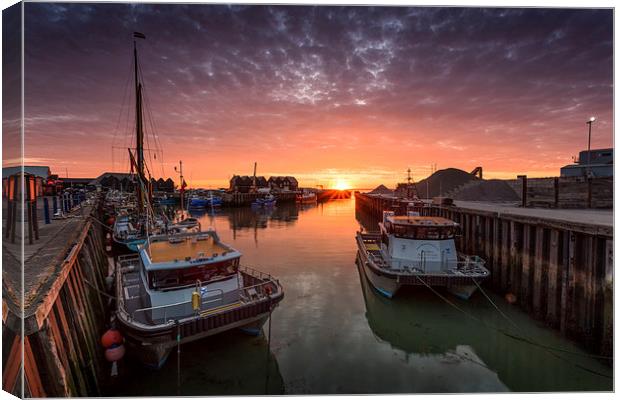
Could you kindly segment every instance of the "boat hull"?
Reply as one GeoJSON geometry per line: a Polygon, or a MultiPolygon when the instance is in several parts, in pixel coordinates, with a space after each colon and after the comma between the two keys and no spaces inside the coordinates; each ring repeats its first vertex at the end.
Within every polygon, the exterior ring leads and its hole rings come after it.
{"type": "Polygon", "coordinates": [[[283,297],[282,293],[272,295],[271,299],[241,307],[184,322],[170,324],[164,328],[146,331],[138,328],[119,316],[118,320],[126,340],[127,347],[131,355],[150,368],[158,369],[164,365],[170,353],[175,347],[233,329],[238,328],[251,335],[260,335],[263,326],[272,310],[283,297]]]}
{"type": "MultiPolygon", "coordinates": [[[[369,258],[364,246],[362,235],[358,233],[357,237],[358,251],[358,261],[362,267],[369,281],[376,290],[386,297],[392,298],[401,287],[407,285],[418,286],[445,287],[449,292],[458,297],[465,300],[469,299],[478,287],[471,277],[459,276],[424,274],[402,274],[395,272],[387,271],[379,267],[369,258]]],[[[480,282],[486,278],[477,277],[480,282]]]]}
{"type": "Polygon", "coordinates": [[[402,286],[396,280],[388,277],[381,276],[376,273],[370,268],[369,263],[370,261],[366,259],[363,255],[361,251],[358,251],[358,256],[357,260],[359,264],[362,268],[365,274],[369,281],[372,285],[379,293],[388,298],[392,298],[400,288],[402,286]]]}

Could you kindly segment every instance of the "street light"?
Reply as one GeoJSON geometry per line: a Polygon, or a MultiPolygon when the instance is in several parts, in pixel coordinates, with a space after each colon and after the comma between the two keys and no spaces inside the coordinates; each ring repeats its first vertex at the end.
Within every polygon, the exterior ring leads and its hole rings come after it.
{"type": "Polygon", "coordinates": [[[592,123],[596,121],[596,118],[593,116],[586,122],[589,128],[588,138],[587,169],[587,177],[590,178],[590,172],[591,174],[590,167],[591,156],[590,152],[591,144],[591,139],[592,123]]]}

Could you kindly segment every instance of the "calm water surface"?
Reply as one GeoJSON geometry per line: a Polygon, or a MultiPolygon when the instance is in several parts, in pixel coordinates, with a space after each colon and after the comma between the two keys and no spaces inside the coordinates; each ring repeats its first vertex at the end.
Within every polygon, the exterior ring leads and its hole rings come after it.
{"type": "MultiPolygon", "coordinates": [[[[362,219],[365,225],[373,224],[355,213],[354,199],[335,201],[316,206],[282,205],[271,211],[253,211],[248,208],[220,211],[215,216],[199,215],[203,227],[214,226],[222,239],[243,253],[242,263],[269,273],[280,279],[285,291],[284,299],[273,313],[270,346],[267,341],[268,323],[261,337],[251,337],[234,330],[181,347],[180,389],[177,384],[178,365],[175,352],[160,371],[148,370],[127,360],[122,367],[122,375],[113,395],[177,395],[391,393],[612,390],[611,369],[585,355],[579,347],[538,323],[496,295],[490,295],[503,311],[531,338],[548,346],[582,354],[554,353],[511,338],[463,314],[425,288],[403,289],[393,300],[385,299],[374,291],[355,262],[357,249],[354,237],[362,219]]],[[[449,297],[460,308],[488,324],[516,334],[515,328],[503,319],[482,294],[476,293],[468,302],[449,297]]]]}

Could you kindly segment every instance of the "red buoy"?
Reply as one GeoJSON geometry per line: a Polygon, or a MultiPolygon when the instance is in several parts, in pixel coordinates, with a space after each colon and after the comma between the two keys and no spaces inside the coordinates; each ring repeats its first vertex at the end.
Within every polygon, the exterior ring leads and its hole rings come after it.
{"type": "Polygon", "coordinates": [[[105,353],[105,357],[107,361],[111,362],[118,361],[123,358],[123,357],[125,353],[125,348],[123,344],[117,346],[106,349],[105,353]]]}
{"type": "Polygon", "coordinates": [[[101,339],[101,341],[102,345],[106,348],[108,348],[114,345],[118,345],[123,343],[123,338],[120,332],[116,329],[110,329],[104,333],[101,339]]]}
{"type": "Polygon", "coordinates": [[[515,295],[511,293],[507,293],[505,296],[506,301],[510,304],[515,304],[517,300],[516,296],[515,295]]]}
{"type": "Polygon", "coordinates": [[[111,216],[113,217],[108,218],[107,223],[109,226],[113,225],[115,221],[115,217],[111,216]]]}

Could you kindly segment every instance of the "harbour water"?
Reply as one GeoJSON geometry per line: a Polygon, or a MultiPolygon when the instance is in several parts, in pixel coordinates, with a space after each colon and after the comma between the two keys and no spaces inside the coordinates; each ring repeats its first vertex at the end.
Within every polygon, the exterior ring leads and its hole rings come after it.
{"type": "Polygon", "coordinates": [[[224,241],[242,252],[242,264],[256,267],[279,278],[285,290],[285,298],[272,314],[270,344],[268,340],[269,323],[265,325],[264,335],[252,337],[235,330],[182,346],[178,355],[175,351],[161,370],[152,371],[126,360],[121,366],[121,374],[109,395],[190,395],[400,393],[612,390],[612,370],[554,331],[543,326],[496,294],[488,294],[517,328],[505,319],[480,292],[466,302],[448,296],[452,306],[426,288],[404,289],[392,300],[385,299],[372,289],[356,263],[355,233],[363,222],[369,230],[373,221],[355,213],[355,199],[345,199],[311,206],[279,205],[274,210],[225,209],[213,215],[198,215],[203,227],[214,226],[224,241]],[[514,335],[527,337],[531,343],[515,339],[514,335]]]}

